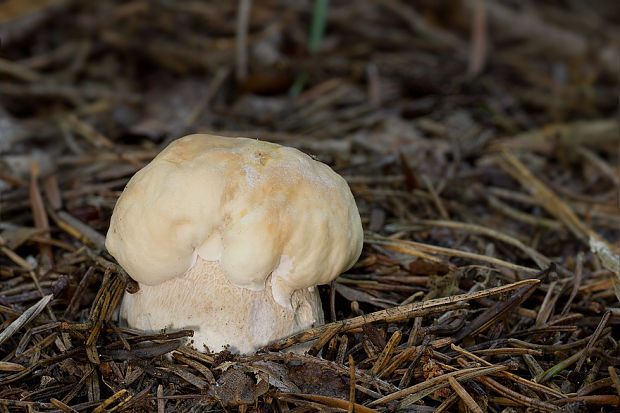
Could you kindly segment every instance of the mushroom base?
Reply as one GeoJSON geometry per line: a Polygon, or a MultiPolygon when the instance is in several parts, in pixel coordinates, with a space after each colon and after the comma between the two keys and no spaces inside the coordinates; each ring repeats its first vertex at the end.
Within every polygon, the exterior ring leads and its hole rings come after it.
{"type": "Polygon", "coordinates": [[[270,283],[263,290],[253,291],[236,286],[229,282],[217,261],[206,261],[198,257],[196,264],[182,276],[155,286],[140,284],[140,290],[134,294],[125,293],[119,314],[129,327],[155,333],[165,329],[169,331],[184,329],[194,329],[193,347],[204,352],[205,346],[211,351],[217,352],[227,348],[232,352],[245,354],[250,353],[274,341],[313,326],[323,324],[323,314],[319,296],[315,288],[294,291],[291,298],[292,309],[284,308],[274,300],[270,283]]]}

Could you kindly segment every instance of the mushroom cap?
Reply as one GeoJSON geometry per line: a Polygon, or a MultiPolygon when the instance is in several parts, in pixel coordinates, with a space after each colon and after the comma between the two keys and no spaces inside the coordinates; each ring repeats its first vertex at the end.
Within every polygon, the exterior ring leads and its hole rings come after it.
{"type": "Polygon", "coordinates": [[[232,138],[201,134],[187,136],[173,142],[146,166],[132,177],[115,206],[106,240],[106,247],[133,279],[145,285],[156,285],[185,274],[194,264],[198,257],[208,261],[218,261],[231,284],[252,290],[262,290],[270,274],[274,297],[279,304],[289,307],[290,295],[295,290],[329,282],[354,264],[362,251],[363,235],[360,217],[353,197],[346,181],[326,165],[293,148],[247,138],[232,138]]]}

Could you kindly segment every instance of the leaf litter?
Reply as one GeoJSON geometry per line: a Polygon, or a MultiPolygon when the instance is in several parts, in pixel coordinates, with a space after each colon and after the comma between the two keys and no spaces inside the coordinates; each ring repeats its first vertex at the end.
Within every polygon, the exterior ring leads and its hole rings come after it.
{"type": "Polygon", "coordinates": [[[0,411],[93,411],[399,411],[614,411],[620,405],[618,271],[620,230],[617,84],[620,16],[614,1],[519,4],[511,1],[409,2],[398,0],[359,2],[288,2],[100,1],[57,0],[24,2],[11,0],[0,3],[0,263],[0,411]],[[275,342],[254,355],[200,352],[188,346],[192,330],[147,334],[117,325],[115,313],[123,292],[137,286],[103,249],[104,236],[114,204],[129,178],[171,141],[193,131],[260,138],[299,148],[328,164],[347,179],[356,197],[366,232],[363,255],[352,269],[321,289],[327,324],[275,342]],[[306,354],[288,353],[288,347],[310,346],[306,354]]]}

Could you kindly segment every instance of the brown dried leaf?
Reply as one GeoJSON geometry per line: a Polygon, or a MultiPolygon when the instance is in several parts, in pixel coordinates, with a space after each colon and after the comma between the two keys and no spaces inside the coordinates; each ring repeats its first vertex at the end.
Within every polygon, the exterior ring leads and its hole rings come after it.
{"type": "MultiPolygon", "coordinates": [[[[219,399],[225,406],[236,406],[255,403],[258,397],[268,391],[262,386],[257,386],[256,378],[249,374],[244,369],[234,366],[225,370],[215,385],[209,389],[209,394],[219,399]]],[[[268,379],[265,381],[268,383],[268,379]]]]}
{"type": "Polygon", "coordinates": [[[318,364],[313,364],[307,363],[305,364],[289,366],[289,377],[303,393],[318,394],[330,397],[343,398],[347,399],[349,392],[349,387],[348,380],[331,370],[325,369],[318,364]]]}

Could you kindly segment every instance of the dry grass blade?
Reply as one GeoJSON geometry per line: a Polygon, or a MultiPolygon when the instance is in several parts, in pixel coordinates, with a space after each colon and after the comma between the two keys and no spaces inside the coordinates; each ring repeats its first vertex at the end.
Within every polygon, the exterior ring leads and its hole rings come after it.
{"type": "Polygon", "coordinates": [[[586,159],[588,160],[596,166],[605,174],[607,178],[611,180],[617,188],[620,188],[620,175],[607,163],[593,151],[582,146],[578,148],[578,152],[586,159]]]}
{"type": "Polygon", "coordinates": [[[31,321],[35,318],[45,309],[47,305],[53,298],[53,294],[51,294],[43,297],[36,303],[29,308],[7,327],[0,333],[0,344],[4,343],[8,339],[16,332],[26,324],[31,321]]]}
{"type": "Polygon", "coordinates": [[[457,50],[468,50],[467,45],[460,39],[456,37],[451,33],[444,30],[428,24],[424,18],[411,6],[398,0],[381,1],[381,5],[392,12],[407,23],[414,32],[418,33],[434,43],[441,47],[448,47],[457,50]]]}
{"type": "Polygon", "coordinates": [[[565,224],[568,229],[579,239],[585,243],[591,238],[608,246],[609,249],[609,244],[579,219],[576,215],[568,206],[529,171],[524,164],[515,157],[507,152],[503,152],[503,156],[506,162],[499,162],[500,166],[518,181],[536,197],[541,203],[548,213],[554,216],[565,224]]]}
{"type": "Polygon", "coordinates": [[[618,300],[620,301],[620,256],[613,253],[607,244],[591,236],[589,240],[590,249],[599,257],[604,267],[613,273],[613,281],[614,291],[618,300]]]}
{"type": "Polygon", "coordinates": [[[417,252],[424,252],[442,255],[467,258],[490,263],[499,266],[531,274],[539,270],[515,264],[499,259],[480,254],[472,253],[455,249],[430,245],[412,241],[401,240],[383,237],[376,234],[369,234],[365,241],[366,243],[371,244],[383,245],[387,248],[393,248],[401,252],[406,252],[410,251],[415,256],[417,252]]]}
{"type": "Polygon", "coordinates": [[[0,58],[0,73],[7,74],[23,81],[32,83],[40,80],[40,76],[36,71],[31,70],[27,67],[14,62],[12,62],[3,58],[0,58]]]}
{"type": "Polygon", "coordinates": [[[528,349],[512,348],[495,348],[491,349],[481,350],[476,350],[475,354],[483,356],[496,355],[509,355],[516,354],[531,355],[542,356],[543,352],[539,350],[528,349]]]}
{"type": "MultiPolygon", "coordinates": [[[[97,352],[103,355],[108,356],[120,361],[123,360],[133,360],[137,358],[143,359],[147,359],[160,356],[171,352],[178,349],[181,345],[183,341],[179,340],[174,340],[166,342],[150,344],[138,347],[134,346],[131,350],[119,349],[101,349],[97,352]]],[[[87,348],[87,353],[91,347],[96,352],[94,345],[87,348]]]]}
{"type": "Polygon", "coordinates": [[[505,215],[516,220],[530,225],[553,229],[558,229],[562,227],[562,224],[558,221],[525,213],[500,200],[496,197],[492,195],[492,190],[487,193],[483,193],[483,195],[488,201],[491,207],[505,215]]]}
{"type": "MultiPolygon", "coordinates": [[[[517,239],[505,233],[486,227],[474,224],[454,221],[440,220],[421,220],[415,222],[423,225],[436,226],[457,229],[467,231],[491,237],[512,245],[522,250],[542,269],[547,267],[550,265],[551,261],[546,257],[517,239]]],[[[387,229],[399,231],[407,230],[409,226],[400,224],[402,225],[395,225],[387,226],[387,229]]]]}
{"type": "Polygon", "coordinates": [[[582,145],[595,146],[600,146],[607,142],[612,142],[617,140],[618,134],[618,122],[614,119],[597,119],[570,123],[551,124],[539,129],[535,129],[519,134],[515,137],[498,141],[491,145],[491,149],[512,151],[515,150],[533,150],[537,152],[541,152],[552,153],[559,139],[559,145],[566,147],[578,147],[582,145]]]}
{"type": "Polygon", "coordinates": [[[77,239],[86,244],[95,246],[98,250],[105,250],[105,237],[90,227],[74,217],[63,211],[56,213],[49,211],[51,216],[59,227],[77,239]]]}
{"type": "Polygon", "coordinates": [[[6,246],[6,243],[0,235],[0,250],[12,261],[24,269],[30,272],[35,270],[35,267],[29,263],[24,259],[6,246]]]}
{"type": "MultiPolygon", "coordinates": [[[[573,349],[578,348],[587,343],[590,339],[589,336],[569,343],[552,345],[542,344],[537,344],[524,341],[516,339],[510,338],[507,341],[509,344],[524,348],[540,349],[547,353],[559,352],[573,349]]],[[[609,327],[604,329],[601,335],[603,337],[611,332],[611,328],[609,327]]]]}
{"type": "MultiPolygon", "coordinates": [[[[33,162],[30,167],[31,171],[30,188],[30,200],[35,227],[44,231],[44,237],[49,239],[49,230],[50,230],[48,218],[45,209],[38,182],[39,176],[39,167],[37,163],[33,162]]],[[[52,246],[41,243],[39,246],[41,253],[45,259],[45,265],[50,267],[53,263],[53,257],[51,247],[52,246]]]]}

